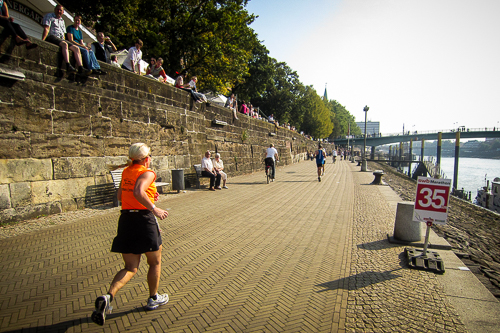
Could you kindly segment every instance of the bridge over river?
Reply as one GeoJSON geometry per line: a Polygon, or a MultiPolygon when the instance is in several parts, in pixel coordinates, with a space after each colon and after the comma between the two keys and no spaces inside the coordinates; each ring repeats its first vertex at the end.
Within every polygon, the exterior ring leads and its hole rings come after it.
{"type": "MultiPolygon", "coordinates": [[[[428,164],[424,165],[423,159],[424,153],[423,149],[424,145],[422,143],[421,161],[414,161],[411,152],[411,142],[417,141],[434,140],[439,140],[440,134],[442,139],[456,139],[455,152],[455,159],[453,179],[453,187],[454,191],[457,189],[458,183],[459,143],[461,139],[488,138],[496,138],[500,137],[500,129],[494,128],[466,129],[464,126],[457,129],[429,132],[412,133],[408,132],[405,134],[374,135],[366,137],[366,146],[371,146],[371,150],[370,159],[374,159],[375,151],[375,147],[382,145],[396,143],[410,142],[410,154],[405,158],[400,144],[399,154],[394,150],[395,155],[400,156],[393,156],[393,161],[398,163],[402,162],[408,164],[408,175],[411,174],[412,163],[420,163],[413,174],[414,179],[419,175],[429,175],[433,177],[439,177],[440,173],[441,143],[438,143],[437,159],[435,167],[428,164]]],[[[358,136],[353,138],[342,138],[333,140],[336,145],[345,147],[350,146],[352,151],[354,146],[364,146],[364,136],[358,136]]],[[[367,166],[363,157],[363,164],[362,169],[367,166]]],[[[456,193],[462,197],[463,193],[456,193]]]]}
{"type": "MultiPolygon", "coordinates": [[[[447,130],[431,132],[417,132],[402,134],[381,134],[377,136],[366,136],[366,146],[376,146],[395,143],[403,142],[427,140],[438,140],[438,133],[442,133],[442,139],[456,139],[458,132],[461,139],[490,138],[500,137],[500,130],[496,128],[467,129],[461,128],[459,129],[447,130]]],[[[355,145],[364,145],[364,136],[362,135],[352,138],[339,138],[334,140],[335,144],[340,146],[355,145]]]]}

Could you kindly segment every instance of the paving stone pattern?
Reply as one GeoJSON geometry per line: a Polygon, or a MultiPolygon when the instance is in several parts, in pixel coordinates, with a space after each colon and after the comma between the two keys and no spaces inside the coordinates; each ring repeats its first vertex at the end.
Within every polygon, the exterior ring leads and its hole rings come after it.
{"type": "Polygon", "coordinates": [[[317,181],[315,162],[307,161],[277,169],[277,182],[266,184],[263,172],[228,179],[229,190],[216,191],[198,190],[186,195],[170,196],[157,205],[169,209],[169,218],[159,222],[163,233],[162,273],[160,291],[170,294],[170,302],[154,311],[144,311],[148,290],[146,281],[147,265],[144,259],[137,275],[115,296],[113,313],[108,316],[104,327],[97,326],[89,320],[95,298],[105,293],[114,275],[123,265],[120,255],[108,252],[115,233],[119,211],[115,209],[71,222],[0,239],[0,332],[204,332],[441,332],[464,332],[465,328],[445,298],[440,285],[432,273],[410,270],[401,255],[403,248],[387,243],[386,235],[393,225],[395,212],[390,212],[376,186],[367,185],[374,177],[369,173],[360,173],[354,165],[346,161],[329,164],[322,182],[317,181]]]}

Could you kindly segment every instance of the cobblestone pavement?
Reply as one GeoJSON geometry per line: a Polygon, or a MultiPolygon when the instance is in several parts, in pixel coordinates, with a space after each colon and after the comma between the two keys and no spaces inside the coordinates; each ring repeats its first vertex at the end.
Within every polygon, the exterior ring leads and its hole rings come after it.
{"type": "MultiPolygon", "coordinates": [[[[395,212],[391,212],[376,186],[367,185],[374,177],[369,173],[362,173],[347,161],[328,164],[322,182],[317,182],[315,162],[308,161],[277,169],[277,182],[265,184],[264,172],[229,179],[229,190],[211,192],[203,189],[168,197],[157,205],[169,209],[169,218],[159,222],[163,233],[162,273],[160,291],[170,294],[170,303],[154,311],[144,311],[148,292],[146,280],[147,264],[143,262],[137,275],[116,295],[113,313],[108,316],[104,327],[97,326],[89,320],[95,298],[105,293],[114,275],[122,266],[121,256],[109,252],[119,213],[117,209],[85,215],[74,221],[65,214],[53,218],[69,222],[29,231],[17,231],[17,236],[4,237],[0,242],[0,332],[126,332],[395,332],[466,332],[465,327],[446,297],[433,273],[410,270],[401,255],[403,248],[386,242],[386,235],[393,227],[395,212]]],[[[42,224],[52,225],[48,216],[42,224]]]]}

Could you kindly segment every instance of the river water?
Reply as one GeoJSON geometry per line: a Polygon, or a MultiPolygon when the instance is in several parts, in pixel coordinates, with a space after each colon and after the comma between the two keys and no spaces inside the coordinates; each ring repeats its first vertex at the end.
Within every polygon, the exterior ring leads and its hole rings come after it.
{"type": "MultiPolygon", "coordinates": [[[[477,158],[459,157],[458,184],[458,189],[463,189],[468,192],[471,191],[471,196],[473,200],[477,193],[477,189],[486,185],[485,178],[490,181],[490,184],[495,177],[500,177],[500,160],[496,159],[485,159],[477,158]]],[[[445,173],[445,177],[453,180],[454,168],[454,157],[441,157],[441,170],[445,173]]],[[[426,156],[426,160],[430,157],[426,156]]]]}

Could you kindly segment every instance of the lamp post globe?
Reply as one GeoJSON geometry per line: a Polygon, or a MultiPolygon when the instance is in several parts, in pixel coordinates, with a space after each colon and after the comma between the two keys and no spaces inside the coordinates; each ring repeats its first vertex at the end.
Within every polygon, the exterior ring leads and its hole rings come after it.
{"type": "Polygon", "coordinates": [[[362,109],[365,113],[365,117],[364,136],[363,154],[362,158],[361,171],[367,171],[366,151],[366,146],[367,128],[367,113],[369,109],[369,107],[365,105],[366,106],[362,109]]]}

